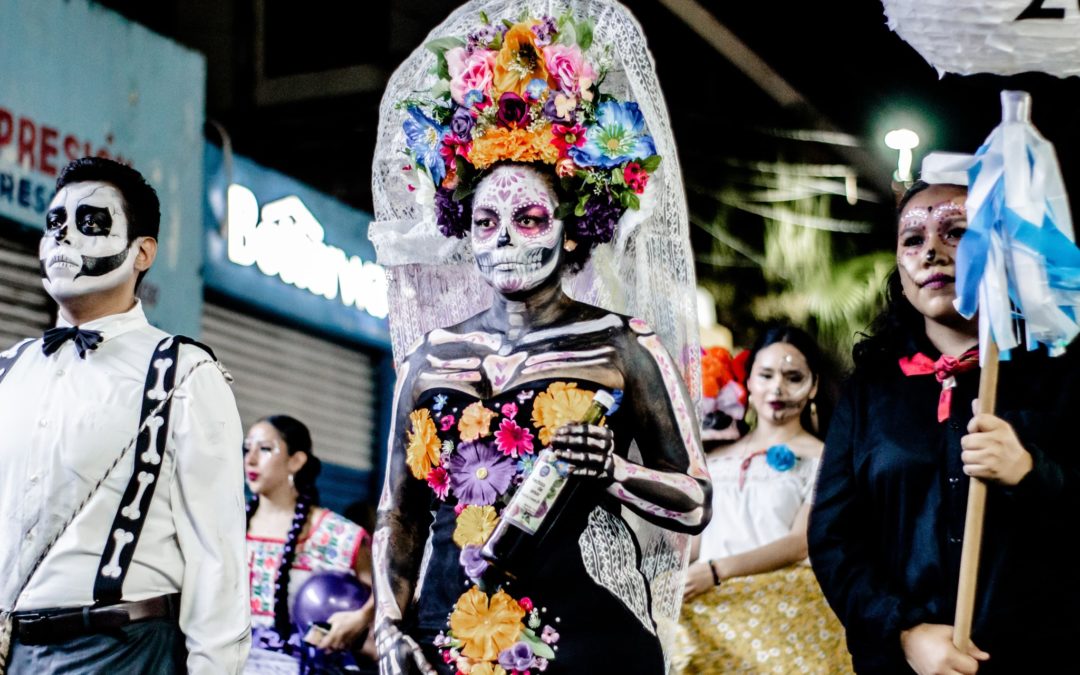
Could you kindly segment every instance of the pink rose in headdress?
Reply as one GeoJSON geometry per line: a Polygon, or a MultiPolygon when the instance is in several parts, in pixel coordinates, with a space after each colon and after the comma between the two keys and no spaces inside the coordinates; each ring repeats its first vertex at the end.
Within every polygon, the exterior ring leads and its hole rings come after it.
{"type": "Polygon", "coordinates": [[[464,47],[456,47],[445,52],[450,80],[451,98],[460,105],[466,105],[465,97],[468,92],[474,90],[486,94],[491,85],[496,52],[489,50],[477,50],[469,55],[464,47]]]}
{"type": "Polygon", "coordinates": [[[586,62],[580,48],[575,45],[554,44],[543,48],[543,52],[548,70],[560,89],[567,94],[578,94],[592,85],[596,78],[596,73],[590,64],[586,62]]]}

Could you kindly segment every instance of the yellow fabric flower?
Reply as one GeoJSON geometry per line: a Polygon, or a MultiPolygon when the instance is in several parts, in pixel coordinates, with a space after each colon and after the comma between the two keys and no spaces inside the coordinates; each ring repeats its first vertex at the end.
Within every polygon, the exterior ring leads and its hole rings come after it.
{"type": "Polygon", "coordinates": [[[441,442],[437,435],[435,424],[426,408],[421,408],[409,414],[412,430],[407,432],[406,461],[414,477],[418,479],[425,479],[433,466],[439,466],[441,442]]]}
{"type": "Polygon", "coordinates": [[[473,441],[490,435],[490,421],[497,416],[495,412],[486,408],[479,402],[475,402],[464,408],[458,425],[461,441],[473,441]]]}
{"type": "Polygon", "coordinates": [[[457,518],[455,530],[452,536],[453,541],[462,549],[467,545],[481,546],[486,542],[491,533],[495,528],[499,520],[494,507],[489,505],[485,506],[469,505],[464,508],[457,518]]]}
{"type": "Polygon", "coordinates": [[[550,125],[545,125],[537,131],[531,131],[526,128],[493,127],[481,136],[474,139],[468,155],[469,162],[477,169],[485,169],[496,162],[505,160],[525,163],[532,162],[555,163],[559,157],[558,147],[552,144],[553,136],[550,125]]]}
{"type": "Polygon", "coordinates": [[[533,424],[539,428],[538,437],[543,445],[548,446],[555,430],[566,424],[579,421],[583,418],[592,400],[594,392],[578,389],[576,383],[555,382],[544,391],[536,396],[532,413],[533,424]]]}
{"type": "Polygon", "coordinates": [[[469,675],[506,675],[506,671],[499,665],[493,665],[487,662],[483,662],[475,665],[469,670],[469,675]]]}
{"type": "Polygon", "coordinates": [[[536,44],[536,36],[531,26],[538,25],[540,21],[532,20],[513,25],[504,36],[502,46],[495,60],[492,81],[496,95],[492,95],[492,100],[498,101],[498,94],[510,91],[522,96],[529,82],[534,79],[540,79],[552,86],[546,66],[544,55],[536,44]]]}
{"type": "MultiPolygon", "coordinates": [[[[513,598],[500,589],[490,598],[475,586],[459,597],[450,619],[450,628],[454,638],[462,642],[461,654],[469,658],[484,662],[496,661],[500,652],[511,647],[517,641],[522,629],[520,621],[526,613],[513,598]]],[[[471,675],[479,673],[497,673],[490,664],[478,663],[471,668],[471,675]],[[482,670],[485,665],[489,670],[482,670]]]]}

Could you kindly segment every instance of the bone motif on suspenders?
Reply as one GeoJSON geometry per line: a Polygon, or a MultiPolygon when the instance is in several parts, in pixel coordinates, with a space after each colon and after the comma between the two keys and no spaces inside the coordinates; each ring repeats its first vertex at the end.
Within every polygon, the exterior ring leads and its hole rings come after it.
{"type": "Polygon", "coordinates": [[[157,447],[158,441],[158,431],[164,423],[164,419],[157,415],[153,415],[147,420],[146,424],[149,435],[149,444],[146,450],[140,456],[140,460],[150,464],[157,465],[162,459],[157,447]]]}
{"type": "Polygon", "coordinates": [[[157,372],[157,381],[153,389],[147,393],[147,397],[156,401],[160,401],[165,399],[167,393],[164,387],[164,379],[169,369],[173,364],[173,360],[169,358],[155,359],[153,365],[157,372]]]}
{"type": "Polygon", "coordinates": [[[147,487],[154,482],[154,478],[153,474],[144,471],[139,473],[138,478],[139,488],[131,503],[122,509],[121,514],[125,517],[131,520],[138,520],[141,516],[140,505],[144,494],[147,487]]]}
{"type": "Polygon", "coordinates": [[[113,536],[115,547],[109,563],[101,569],[101,575],[111,578],[117,578],[121,575],[122,569],[119,564],[119,560],[125,547],[134,540],[134,534],[118,528],[114,531],[113,536]]]}

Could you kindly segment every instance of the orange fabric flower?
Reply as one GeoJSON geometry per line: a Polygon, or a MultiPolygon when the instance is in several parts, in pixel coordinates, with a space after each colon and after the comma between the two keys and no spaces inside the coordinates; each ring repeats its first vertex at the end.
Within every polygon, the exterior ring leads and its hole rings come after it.
{"type": "Polygon", "coordinates": [[[721,388],[733,379],[732,358],[728,350],[722,347],[711,347],[705,350],[701,360],[702,374],[702,395],[708,398],[714,398],[718,395],[721,388]]]}
{"type": "Polygon", "coordinates": [[[576,383],[555,382],[544,391],[536,396],[531,419],[539,429],[538,436],[544,446],[548,446],[555,430],[568,423],[580,421],[584,416],[592,400],[594,392],[578,389],[576,383]]]}
{"type": "Polygon", "coordinates": [[[473,665],[471,668],[468,675],[506,675],[506,671],[499,665],[493,665],[487,662],[484,662],[473,665]]]}
{"type": "Polygon", "coordinates": [[[461,441],[473,441],[490,435],[490,421],[497,416],[495,412],[486,408],[479,402],[475,402],[466,407],[462,414],[458,425],[461,441]]]}
{"type": "MultiPolygon", "coordinates": [[[[500,589],[490,598],[476,586],[460,596],[450,617],[450,628],[454,638],[462,642],[461,654],[469,658],[484,662],[496,661],[500,652],[514,645],[521,633],[522,627],[520,622],[526,613],[513,598],[500,589]]],[[[473,666],[471,673],[477,673],[482,664],[478,663],[473,666]]],[[[479,673],[496,672],[480,670],[479,673]]]]}
{"type": "Polygon", "coordinates": [[[535,43],[536,36],[531,27],[540,23],[536,19],[525,22],[513,25],[504,36],[502,46],[496,58],[493,73],[493,82],[495,93],[491,100],[498,100],[498,94],[510,91],[523,97],[527,84],[534,79],[542,79],[554,88],[546,68],[544,55],[535,43]]]}
{"type": "Polygon", "coordinates": [[[559,157],[558,148],[551,144],[553,137],[550,125],[546,125],[534,132],[526,128],[516,128],[494,127],[478,138],[474,139],[467,158],[476,169],[484,169],[498,161],[533,162],[555,163],[559,157]]]}
{"type": "Polygon", "coordinates": [[[424,480],[433,466],[439,466],[441,442],[437,436],[435,424],[426,408],[422,408],[410,413],[409,418],[413,429],[407,432],[406,462],[412,474],[418,479],[424,480]]]}
{"type": "Polygon", "coordinates": [[[452,536],[453,542],[463,549],[466,545],[482,546],[486,541],[497,525],[499,520],[494,507],[489,505],[487,506],[467,505],[457,517],[455,530],[452,536]]]}

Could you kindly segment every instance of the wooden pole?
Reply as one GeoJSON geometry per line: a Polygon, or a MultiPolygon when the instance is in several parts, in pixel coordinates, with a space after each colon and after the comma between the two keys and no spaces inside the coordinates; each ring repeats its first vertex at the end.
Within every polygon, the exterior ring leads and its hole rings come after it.
{"type": "MultiPolygon", "coordinates": [[[[966,513],[954,626],[953,643],[959,650],[966,651],[969,646],[973,617],[987,490],[986,484],[981,479],[971,478],[966,513]]],[[[981,369],[978,399],[978,414],[995,412],[999,363],[999,351],[995,342],[991,339],[985,351],[985,361],[981,369]]]]}

